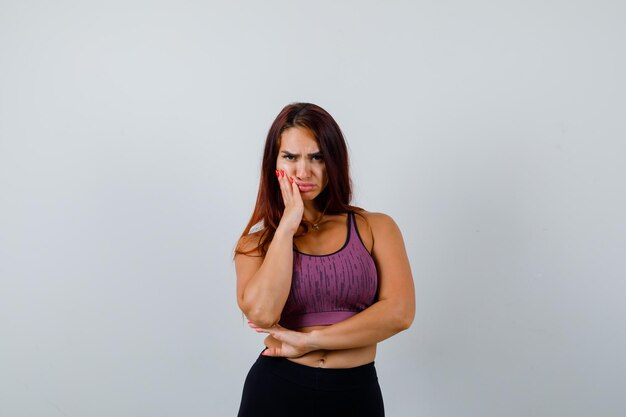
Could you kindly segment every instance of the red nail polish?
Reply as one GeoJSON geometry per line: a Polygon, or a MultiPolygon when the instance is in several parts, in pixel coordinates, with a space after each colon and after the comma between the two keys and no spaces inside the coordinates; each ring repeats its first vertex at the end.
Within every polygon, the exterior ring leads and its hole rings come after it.
{"type": "Polygon", "coordinates": [[[277,177],[281,176],[280,175],[278,170],[275,171],[277,177]]]}
{"type": "Polygon", "coordinates": [[[281,171],[281,177],[284,177],[285,176],[285,172],[283,171],[281,171]]]}
{"type": "Polygon", "coordinates": [[[289,180],[292,184],[294,181],[295,180],[291,177],[289,177],[289,180]]]}

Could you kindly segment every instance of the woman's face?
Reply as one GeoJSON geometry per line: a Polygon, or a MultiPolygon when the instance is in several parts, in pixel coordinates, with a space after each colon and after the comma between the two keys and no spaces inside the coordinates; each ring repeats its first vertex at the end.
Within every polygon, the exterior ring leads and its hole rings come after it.
{"type": "Polygon", "coordinates": [[[283,132],[280,139],[280,146],[276,163],[276,169],[285,171],[286,175],[293,178],[299,189],[303,200],[312,200],[320,194],[328,183],[325,163],[317,141],[311,131],[307,129],[299,127],[292,127],[283,132]]]}

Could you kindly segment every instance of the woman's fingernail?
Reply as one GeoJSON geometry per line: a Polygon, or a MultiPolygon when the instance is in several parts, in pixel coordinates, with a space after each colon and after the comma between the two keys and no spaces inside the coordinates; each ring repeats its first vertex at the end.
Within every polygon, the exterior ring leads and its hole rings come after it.
{"type": "Polygon", "coordinates": [[[280,171],[281,177],[284,177],[285,176],[285,172],[282,170],[280,171]]]}
{"type": "Polygon", "coordinates": [[[289,177],[289,180],[292,184],[294,181],[295,180],[291,177],[289,177]]]}
{"type": "Polygon", "coordinates": [[[278,170],[275,171],[277,177],[281,176],[280,175],[278,170]]]}

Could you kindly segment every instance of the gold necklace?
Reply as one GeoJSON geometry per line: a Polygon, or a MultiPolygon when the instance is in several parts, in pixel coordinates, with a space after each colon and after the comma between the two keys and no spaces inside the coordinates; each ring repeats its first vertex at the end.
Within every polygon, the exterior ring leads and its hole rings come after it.
{"type": "Polygon", "coordinates": [[[315,231],[319,231],[319,226],[325,214],[325,209],[321,214],[319,218],[315,222],[311,222],[305,219],[308,224],[309,222],[312,226],[312,229],[315,231]]]}

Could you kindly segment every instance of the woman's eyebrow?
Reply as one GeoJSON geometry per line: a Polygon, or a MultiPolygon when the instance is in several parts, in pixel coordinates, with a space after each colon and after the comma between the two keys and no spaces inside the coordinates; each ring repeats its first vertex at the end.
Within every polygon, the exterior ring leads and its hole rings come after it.
{"type": "MultiPolygon", "coordinates": [[[[292,156],[299,156],[301,155],[297,153],[293,153],[287,150],[282,150],[281,153],[292,156]]],[[[309,153],[306,155],[309,157],[321,155],[321,151],[315,151],[317,152],[309,153]]]]}

